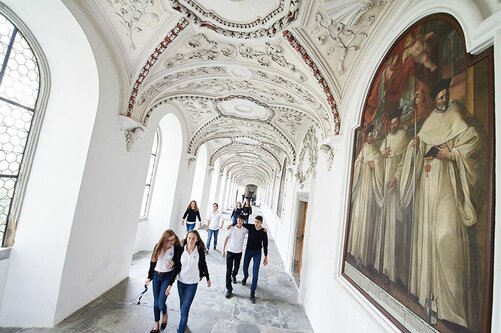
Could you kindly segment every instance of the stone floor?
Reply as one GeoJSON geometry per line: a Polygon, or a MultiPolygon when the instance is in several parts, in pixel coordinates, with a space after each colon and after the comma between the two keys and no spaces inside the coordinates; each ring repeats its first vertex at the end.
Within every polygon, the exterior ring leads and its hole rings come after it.
{"type": "MultiPolygon", "coordinates": [[[[190,313],[187,333],[301,333],[313,332],[303,309],[297,302],[297,291],[291,279],[284,271],[284,266],[273,239],[269,239],[269,265],[261,266],[255,304],[249,301],[250,280],[245,287],[240,284],[234,285],[232,298],[228,299],[224,298],[225,286],[225,259],[220,255],[225,234],[223,230],[219,235],[219,242],[216,251],[211,251],[207,258],[208,267],[212,282],[212,287],[208,289],[205,279],[200,283],[190,313]]],[[[134,256],[129,277],[110,290],[75,313],[53,328],[0,328],[0,333],[22,332],[27,333],[68,333],[81,332],[86,333],[149,332],[153,324],[152,297],[151,289],[142,297],[140,305],[136,304],[138,297],[144,289],[143,284],[149,264],[150,252],[140,252],[134,256]]],[[[176,332],[179,319],[179,300],[175,283],[172,292],[167,301],[169,316],[168,326],[164,332],[176,332]]],[[[224,218],[229,222],[229,214],[225,211],[224,218]]],[[[206,240],[206,232],[201,230],[201,236],[206,240]]],[[[253,215],[261,213],[257,207],[253,215]]],[[[237,280],[242,278],[241,268],[237,280]]],[[[252,275],[252,263],[249,271],[252,275]]],[[[250,221],[254,221],[252,215],[250,221]]]]}

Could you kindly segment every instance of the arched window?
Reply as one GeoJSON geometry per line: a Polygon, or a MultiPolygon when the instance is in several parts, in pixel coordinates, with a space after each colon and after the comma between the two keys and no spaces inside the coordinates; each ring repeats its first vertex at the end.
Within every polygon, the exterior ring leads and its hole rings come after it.
{"type": "Polygon", "coordinates": [[[2,246],[11,246],[14,241],[15,230],[25,188],[43,115],[47,101],[49,84],[48,66],[40,47],[25,25],[3,4],[0,8],[0,171],[0,235],[2,239],[2,246]]]}
{"type": "Polygon", "coordinates": [[[157,165],[160,140],[159,130],[157,130],[154,137],[151,154],[148,172],[145,184],[141,209],[140,216],[141,219],[147,218],[150,204],[151,200],[152,186],[153,181],[156,170],[156,165],[157,165]]]}

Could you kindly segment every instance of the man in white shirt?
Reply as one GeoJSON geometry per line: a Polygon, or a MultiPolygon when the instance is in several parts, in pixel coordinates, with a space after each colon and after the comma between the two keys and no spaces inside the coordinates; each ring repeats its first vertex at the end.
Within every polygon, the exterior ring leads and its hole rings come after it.
{"type": "Polygon", "coordinates": [[[214,245],[213,247],[215,251],[217,244],[219,228],[220,230],[223,226],[222,213],[218,209],[218,204],[214,202],[213,207],[213,211],[208,214],[207,219],[207,225],[208,233],[206,245],[206,252],[208,255],[209,251],[212,237],[214,234],[214,245]]]}
{"type": "Polygon", "coordinates": [[[226,236],[223,247],[222,255],[225,256],[226,255],[226,289],[225,297],[230,298],[232,294],[232,281],[235,285],[237,283],[236,278],[240,265],[244,243],[245,237],[248,233],[247,229],[243,227],[244,218],[241,214],[237,219],[236,227],[229,229],[226,236]],[[226,247],[228,244],[228,248],[227,255],[226,254],[226,247]]]}

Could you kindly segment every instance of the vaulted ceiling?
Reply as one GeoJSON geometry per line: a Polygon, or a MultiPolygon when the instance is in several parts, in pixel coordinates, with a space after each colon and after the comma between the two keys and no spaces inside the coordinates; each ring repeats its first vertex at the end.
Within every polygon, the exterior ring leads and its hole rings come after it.
{"type": "Polygon", "coordinates": [[[284,158],[288,164],[296,165],[304,133],[313,125],[323,137],[339,133],[342,116],[338,113],[337,104],[343,95],[344,83],[358,54],[376,23],[388,10],[392,2],[383,0],[337,0],[331,1],[293,0],[90,0],[79,3],[93,21],[116,57],[117,66],[124,72],[126,79],[122,113],[145,127],[151,114],[161,105],[167,103],[185,112],[189,123],[188,153],[196,155],[201,145],[207,144],[211,166],[218,158],[222,168],[227,168],[240,184],[257,183],[262,184],[279,174],[284,158]]]}

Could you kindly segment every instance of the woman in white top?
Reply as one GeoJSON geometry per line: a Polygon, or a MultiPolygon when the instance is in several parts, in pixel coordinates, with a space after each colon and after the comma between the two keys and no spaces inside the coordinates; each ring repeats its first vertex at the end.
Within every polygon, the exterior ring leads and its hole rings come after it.
{"type": "Polygon", "coordinates": [[[184,333],[187,325],[190,307],[195,296],[199,280],[200,282],[203,277],[207,278],[207,287],[211,287],[211,283],[205,257],[205,246],[199,234],[196,230],[191,230],[187,235],[183,243],[185,245],[176,253],[175,264],[175,271],[179,272],[177,276],[177,284],[180,301],[180,321],[177,333],[184,333]]]}
{"type": "Polygon", "coordinates": [[[155,246],[151,257],[150,266],[148,277],[145,282],[145,287],[151,281],[153,281],[153,290],[154,302],[153,307],[155,324],[149,333],[158,333],[160,329],[164,329],[167,325],[167,312],[166,301],[175,278],[175,259],[177,254],[181,249],[179,239],[173,230],[167,229],[162,235],[159,241],[155,246]],[[163,315],[161,324],[160,322],[160,311],[163,315]]]}

